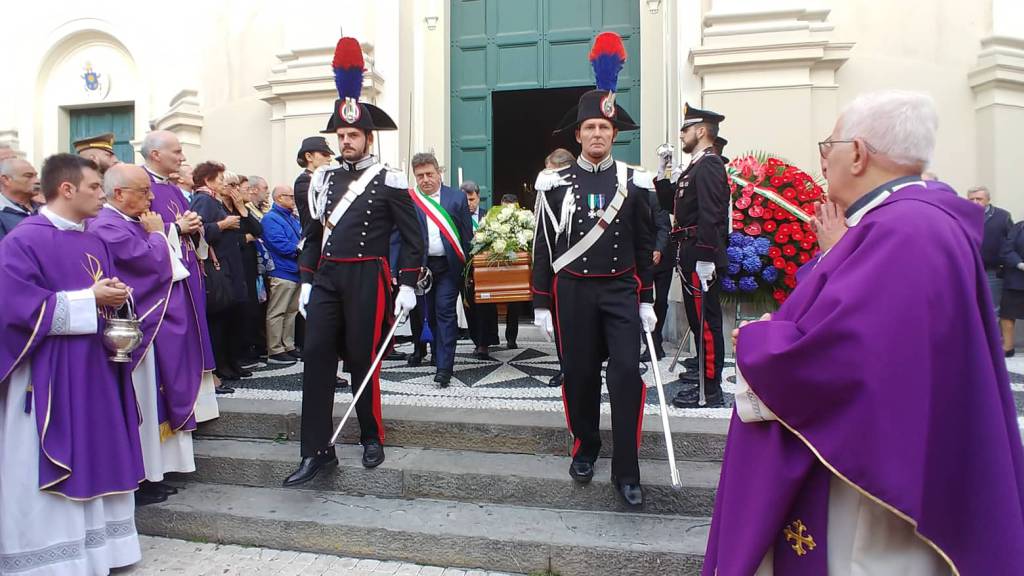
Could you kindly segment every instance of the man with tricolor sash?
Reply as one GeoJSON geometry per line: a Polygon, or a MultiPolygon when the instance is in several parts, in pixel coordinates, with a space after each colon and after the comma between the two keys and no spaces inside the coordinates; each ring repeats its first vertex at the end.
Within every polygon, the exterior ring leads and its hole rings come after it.
{"type": "MultiPolygon", "coordinates": [[[[300,258],[300,312],[306,317],[301,433],[301,464],[284,482],[285,487],[302,484],[312,479],[325,467],[338,465],[335,450],[331,442],[335,383],[339,356],[343,359],[355,383],[364,381],[393,323],[417,306],[413,287],[419,275],[423,249],[421,232],[406,176],[379,163],[372,151],[375,130],[396,130],[395,122],[379,107],[359,101],[364,65],[362,50],[356,39],[348,37],[339,40],[332,64],[339,93],[325,133],[338,135],[340,167],[322,166],[313,173],[306,199],[311,219],[305,230],[300,258]],[[391,232],[397,228],[401,243],[397,277],[401,287],[393,294],[389,258],[391,232]]],[[[379,369],[377,365],[355,407],[360,427],[363,467],[374,468],[384,461],[379,369]]]]}
{"type": "Polygon", "coordinates": [[[465,194],[442,185],[439,164],[433,153],[420,153],[413,156],[411,163],[417,187],[411,192],[423,230],[423,238],[426,248],[423,264],[431,271],[432,288],[424,295],[426,318],[433,340],[432,348],[437,369],[434,381],[444,388],[448,386],[452,377],[458,332],[457,315],[458,298],[473,230],[465,194]]]}

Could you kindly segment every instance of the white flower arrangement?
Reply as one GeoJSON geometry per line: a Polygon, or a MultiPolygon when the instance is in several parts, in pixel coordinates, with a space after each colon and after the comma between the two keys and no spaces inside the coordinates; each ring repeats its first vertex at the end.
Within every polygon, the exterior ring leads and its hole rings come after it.
{"type": "Polygon", "coordinates": [[[481,222],[473,237],[471,254],[488,254],[488,260],[500,263],[514,261],[518,252],[531,252],[534,235],[535,221],[534,214],[529,210],[523,209],[515,205],[504,205],[492,209],[481,222]]]}

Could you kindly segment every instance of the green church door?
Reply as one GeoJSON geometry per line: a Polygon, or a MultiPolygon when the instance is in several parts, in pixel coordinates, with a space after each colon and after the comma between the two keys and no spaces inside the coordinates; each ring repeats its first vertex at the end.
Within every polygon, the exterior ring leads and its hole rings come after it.
{"type": "Polygon", "coordinates": [[[68,148],[71,153],[75,152],[72,142],[80,139],[105,133],[113,133],[115,137],[114,151],[120,161],[128,163],[135,163],[135,155],[131,142],[134,137],[134,106],[129,106],[70,110],[70,136],[68,144],[68,148]]]}
{"type": "MultiPolygon", "coordinates": [[[[497,142],[502,161],[518,162],[535,175],[553,143],[546,135],[556,126],[537,126],[529,142],[515,141],[516,126],[495,126],[509,115],[497,116],[496,111],[525,111],[534,124],[551,122],[549,118],[560,118],[576,102],[566,94],[578,94],[595,84],[588,56],[594,36],[605,30],[621,34],[629,57],[619,79],[617,100],[636,121],[640,123],[640,2],[633,0],[451,0],[451,165],[455,174],[461,167],[465,179],[477,180],[486,203],[493,193],[521,193],[522,177],[499,168],[497,176],[505,189],[495,190],[496,136],[505,142],[497,142]],[[556,105],[559,109],[531,115],[534,106],[556,105]],[[533,93],[541,90],[550,91],[550,96],[533,93]]],[[[639,132],[620,133],[614,149],[615,158],[636,164],[640,158],[639,132]]],[[[576,145],[569,135],[566,147],[576,145]]]]}

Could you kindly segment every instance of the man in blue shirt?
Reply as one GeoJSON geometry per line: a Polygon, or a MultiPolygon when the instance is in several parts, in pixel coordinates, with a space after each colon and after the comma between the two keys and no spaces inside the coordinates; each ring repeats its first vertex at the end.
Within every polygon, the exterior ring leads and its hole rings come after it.
{"type": "Polygon", "coordinates": [[[299,307],[299,283],[298,260],[301,232],[299,219],[294,215],[295,197],[291,187],[280,185],[274,188],[272,196],[274,206],[263,216],[263,241],[274,262],[274,268],[271,272],[266,325],[268,356],[268,363],[288,365],[295,363],[299,357],[294,341],[295,320],[299,307]]]}

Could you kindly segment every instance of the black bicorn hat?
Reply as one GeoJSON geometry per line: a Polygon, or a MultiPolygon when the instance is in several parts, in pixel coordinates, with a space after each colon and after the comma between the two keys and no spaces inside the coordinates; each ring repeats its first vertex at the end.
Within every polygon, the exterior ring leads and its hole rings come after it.
{"type": "Polygon", "coordinates": [[[300,161],[304,158],[304,154],[308,152],[322,152],[333,157],[335,155],[324,137],[319,136],[304,138],[297,154],[297,160],[300,161]]]}
{"type": "Polygon", "coordinates": [[[703,110],[689,106],[686,102],[683,109],[683,123],[681,129],[684,129],[694,124],[701,123],[710,123],[719,124],[725,120],[725,116],[709,110],[703,110]]]}
{"type": "Polygon", "coordinates": [[[611,32],[604,32],[598,35],[590,53],[590,60],[595,72],[596,89],[587,92],[582,95],[577,106],[569,110],[559,123],[556,133],[575,128],[588,119],[601,119],[608,120],[617,129],[621,131],[635,130],[640,128],[624,109],[615,102],[618,76],[626,60],[625,48],[618,34],[611,32]]]}
{"type": "Polygon", "coordinates": [[[343,37],[337,43],[332,65],[336,86],[339,96],[335,103],[327,127],[320,133],[333,134],[341,127],[354,127],[365,131],[380,130],[396,130],[397,126],[393,119],[384,111],[372,104],[359,101],[363,83],[364,63],[361,45],[355,38],[343,37]]]}

